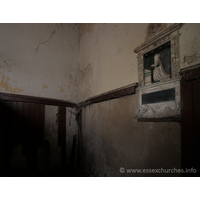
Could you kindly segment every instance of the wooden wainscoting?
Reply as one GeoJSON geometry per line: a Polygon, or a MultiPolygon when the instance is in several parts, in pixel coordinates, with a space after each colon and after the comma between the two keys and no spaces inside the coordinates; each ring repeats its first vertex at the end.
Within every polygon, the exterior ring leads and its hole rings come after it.
{"type": "MultiPolygon", "coordinates": [[[[66,101],[51,99],[19,95],[10,94],[4,93],[0,93],[0,159],[0,176],[34,176],[33,172],[37,171],[37,152],[39,147],[43,147],[44,143],[45,112],[45,105],[51,105],[58,106],[59,110],[58,115],[59,120],[58,125],[58,133],[59,145],[61,145],[61,163],[63,170],[65,166],[66,126],[66,107],[76,107],[76,104],[66,101]],[[22,154],[26,159],[25,164],[23,169],[16,169],[16,171],[11,170],[11,161],[13,150],[17,145],[22,145],[22,154]]],[[[48,164],[48,158],[44,158],[44,173],[40,176],[46,175],[48,176],[47,172],[48,164]]]]}
{"type": "Polygon", "coordinates": [[[181,85],[182,102],[181,119],[181,135],[182,157],[182,168],[185,169],[191,169],[191,173],[185,173],[181,175],[186,176],[200,176],[200,147],[199,149],[200,143],[200,65],[199,65],[181,71],[182,78],[181,85]],[[196,174],[192,172],[196,170],[196,174]]]}

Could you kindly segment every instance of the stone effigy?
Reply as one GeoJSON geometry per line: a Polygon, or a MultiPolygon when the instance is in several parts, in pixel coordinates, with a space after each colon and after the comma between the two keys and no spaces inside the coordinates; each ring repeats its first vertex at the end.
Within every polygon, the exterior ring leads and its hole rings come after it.
{"type": "Polygon", "coordinates": [[[167,74],[164,69],[163,65],[160,59],[160,54],[155,54],[154,59],[154,64],[150,66],[152,67],[155,67],[153,73],[153,77],[154,81],[161,81],[159,80],[170,78],[170,74],[167,74]]]}

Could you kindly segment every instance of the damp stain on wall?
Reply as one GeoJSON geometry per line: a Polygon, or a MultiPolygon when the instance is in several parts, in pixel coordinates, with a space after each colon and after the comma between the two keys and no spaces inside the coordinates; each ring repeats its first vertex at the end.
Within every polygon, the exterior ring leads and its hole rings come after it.
{"type": "Polygon", "coordinates": [[[71,85],[73,81],[73,77],[70,73],[70,76],[68,88],[69,90],[71,87],[71,85]]]}
{"type": "Polygon", "coordinates": [[[44,84],[43,87],[43,89],[48,88],[48,85],[44,84]]]}
{"type": "MultiPolygon", "coordinates": [[[[5,69],[9,72],[13,72],[9,69],[7,68],[9,67],[4,66],[0,66],[0,69],[5,69]]],[[[2,73],[1,71],[0,73],[2,73]]],[[[4,60],[4,62],[5,62],[5,61],[4,60]]]]}
{"type": "Polygon", "coordinates": [[[185,55],[183,59],[183,63],[185,63],[189,64],[195,62],[199,59],[200,59],[200,55],[199,57],[196,53],[194,54],[189,56],[185,55]]]}
{"type": "Polygon", "coordinates": [[[9,77],[5,77],[5,76],[3,73],[2,76],[0,83],[0,87],[4,89],[4,91],[14,93],[20,93],[24,91],[22,88],[17,88],[19,87],[15,88],[11,87],[8,82],[10,79],[9,77]]]}
{"type": "Polygon", "coordinates": [[[62,94],[64,91],[64,89],[62,87],[58,86],[57,86],[60,90],[62,94]]]}
{"type": "MultiPolygon", "coordinates": [[[[7,67],[3,65],[4,66],[0,66],[0,68],[5,69],[9,67],[7,67]]],[[[12,72],[10,71],[12,70],[8,69],[9,72],[12,72]]]]}
{"type": "Polygon", "coordinates": [[[79,88],[80,89],[82,98],[88,98],[91,94],[92,93],[91,88],[91,80],[93,76],[93,63],[89,63],[86,68],[82,69],[79,68],[78,74],[78,78],[79,88]]]}
{"type": "Polygon", "coordinates": [[[94,28],[95,23],[86,23],[82,24],[78,24],[79,38],[79,46],[83,36],[87,33],[89,33],[90,34],[93,30],[93,26],[94,28]]]}

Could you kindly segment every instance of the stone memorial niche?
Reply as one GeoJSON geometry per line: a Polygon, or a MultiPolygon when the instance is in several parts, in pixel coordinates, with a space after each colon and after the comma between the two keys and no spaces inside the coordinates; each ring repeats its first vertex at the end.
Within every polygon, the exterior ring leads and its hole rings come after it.
{"type": "MultiPolygon", "coordinates": [[[[159,31],[159,29],[155,30],[154,34],[153,36],[151,32],[151,37],[147,36],[148,40],[134,50],[138,55],[138,77],[139,81],[137,90],[139,91],[139,101],[140,107],[139,111],[138,118],[157,118],[170,117],[180,115],[180,80],[181,78],[179,74],[180,67],[179,58],[179,29],[181,26],[181,24],[175,24],[159,31]]],[[[147,30],[152,30],[151,26],[156,27],[160,27],[155,24],[150,24],[147,28],[147,30]]]]}
{"type": "Polygon", "coordinates": [[[149,84],[161,81],[167,79],[171,77],[171,59],[170,42],[167,42],[167,43],[145,54],[144,55],[144,81],[145,85],[149,85],[149,84]]]}

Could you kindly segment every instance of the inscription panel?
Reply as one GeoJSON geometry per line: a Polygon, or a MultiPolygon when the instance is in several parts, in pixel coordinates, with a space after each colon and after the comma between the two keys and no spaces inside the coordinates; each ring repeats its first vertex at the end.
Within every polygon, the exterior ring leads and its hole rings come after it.
{"type": "Polygon", "coordinates": [[[159,103],[167,101],[171,101],[175,100],[175,88],[171,88],[171,89],[164,90],[156,92],[145,94],[142,95],[142,105],[146,104],[159,103]]]}

